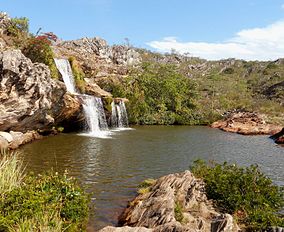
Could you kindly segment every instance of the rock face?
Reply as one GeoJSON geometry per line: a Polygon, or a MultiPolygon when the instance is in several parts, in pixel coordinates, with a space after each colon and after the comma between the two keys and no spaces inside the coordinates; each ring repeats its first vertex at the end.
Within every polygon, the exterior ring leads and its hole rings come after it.
{"type": "Polygon", "coordinates": [[[149,192],[137,196],[129,205],[120,217],[119,224],[122,228],[108,227],[104,228],[99,232],[126,231],[137,231],[170,232],[196,231],[205,232],[210,231],[215,232],[219,231],[230,232],[239,231],[239,227],[235,224],[231,215],[218,213],[211,203],[207,198],[205,194],[205,189],[203,181],[194,177],[191,172],[185,171],[184,173],[176,174],[172,174],[159,178],[153,186],[151,186],[149,192]]]}
{"type": "Polygon", "coordinates": [[[44,129],[50,128],[55,125],[79,113],[81,104],[73,97],[67,94],[64,84],[61,82],[51,79],[49,69],[45,64],[33,63],[18,50],[8,50],[0,53],[0,131],[8,131],[12,130],[16,131],[25,132],[29,130],[44,129]]]}
{"type": "Polygon", "coordinates": [[[3,12],[0,12],[0,34],[3,34],[6,30],[7,27],[11,24],[11,20],[7,13],[3,12]]]}
{"type": "Polygon", "coordinates": [[[264,116],[256,113],[250,112],[233,112],[228,114],[224,120],[222,120],[215,122],[211,125],[211,127],[220,129],[228,132],[232,132],[246,135],[273,134],[278,132],[281,130],[281,126],[278,126],[266,123],[264,119],[264,116]]]}
{"type": "Polygon", "coordinates": [[[118,76],[122,76],[126,74],[128,69],[127,67],[139,64],[141,60],[140,54],[133,49],[127,46],[109,46],[106,41],[100,38],[97,37],[93,38],[84,38],[77,40],[60,42],[53,46],[53,50],[57,57],[62,57],[66,58],[71,57],[75,57],[79,61],[80,65],[88,78],[113,78],[118,76]]]}

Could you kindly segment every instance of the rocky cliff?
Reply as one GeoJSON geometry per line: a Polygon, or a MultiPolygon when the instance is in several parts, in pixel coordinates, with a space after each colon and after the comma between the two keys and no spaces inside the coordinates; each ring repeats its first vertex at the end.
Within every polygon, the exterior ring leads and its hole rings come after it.
{"type": "Polygon", "coordinates": [[[187,171],[182,173],[172,174],[159,178],[153,185],[149,187],[148,192],[138,195],[134,200],[130,202],[127,208],[120,217],[119,222],[120,227],[107,227],[99,231],[102,232],[136,231],[147,232],[172,232],[176,231],[181,232],[185,231],[190,232],[202,231],[207,232],[209,231],[214,232],[230,232],[239,231],[239,228],[230,214],[222,214],[218,212],[207,198],[205,194],[205,186],[203,181],[194,177],[191,172],[187,171]]]}
{"type": "Polygon", "coordinates": [[[102,78],[109,78],[114,77],[119,78],[127,74],[128,67],[138,65],[141,61],[140,54],[133,49],[127,46],[109,46],[106,41],[98,37],[93,38],[84,38],[76,40],[59,42],[54,45],[53,49],[57,57],[75,57],[79,62],[85,73],[87,78],[93,78],[97,79],[102,78]]]}
{"type": "Polygon", "coordinates": [[[25,132],[31,130],[45,130],[50,129],[54,126],[75,117],[79,115],[81,111],[81,104],[77,99],[66,92],[65,85],[60,81],[51,79],[49,70],[46,65],[38,63],[33,63],[18,50],[7,50],[0,53],[0,131],[12,131],[25,132]]]}

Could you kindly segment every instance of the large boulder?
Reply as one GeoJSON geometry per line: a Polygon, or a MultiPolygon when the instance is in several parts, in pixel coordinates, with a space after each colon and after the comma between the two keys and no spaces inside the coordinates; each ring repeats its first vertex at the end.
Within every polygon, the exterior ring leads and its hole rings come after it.
{"type": "Polygon", "coordinates": [[[99,232],[137,231],[168,232],[172,232],[176,231],[181,232],[190,231],[194,232],[196,231],[205,232],[209,231],[214,232],[230,232],[239,231],[239,228],[230,214],[220,214],[213,206],[212,202],[207,199],[205,192],[205,185],[203,181],[194,177],[191,172],[187,171],[182,173],[172,174],[160,178],[150,187],[148,192],[138,195],[134,200],[130,202],[128,206],[119,218],[119,225],[123,227],[106,227],[99,232]]]}
{"type": "Polygon", "coordinates": [[[12,130],[17,131],[24,132],[29,130],[44,129],[50,128],[55,125],[68,118],[72,117],[80,112],[80,108],[81,106],[78,100],[72,96],[67,96],[65,85],[59,81],[51,79],[49,68],[46,65],[38,63],[32,63],[31,60],[25,57],[20,50],[8,50],[0,53],[0,131],[8,131],[12,130]],[[73,104],[70,110],[70,98],[72,98],[73,104]]]}

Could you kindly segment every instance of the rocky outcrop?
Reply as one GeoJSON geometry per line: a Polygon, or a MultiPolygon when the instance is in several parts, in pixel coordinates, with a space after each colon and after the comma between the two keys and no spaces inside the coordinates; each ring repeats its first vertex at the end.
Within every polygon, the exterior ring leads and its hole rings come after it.
{"type": "Polygon", "coordinates": [[[194,232],[196,231],[205,232],[210,231],[215,232],[219,231],[230,232],[239,231],[239,228],[233,220],[232,216],[228,214],[222,214],[217,211],[206,197],[204,183],[203,181],[194,177],[191,172],[187,171],[179,174],[172,174],[159,178],[154,185],[150,187],[149,192],[137,196],[134,200],[130,202],[127,208],[120,217],[119,222],[120,227],[106,227],[99,232],[135,231],[148,232],[146,231],[159,232],[170,232],[179,231],[177,232],[190,231],[194,232]]]}
{"type": "Polygon", "coordinates": [[[269,137],[272,139],[277,143],[280,144],[284,144],[284,128],[281,128],[283,129],[279,132],[269,137]]]}
{"type": "Polygon", "coordinates": [[[99,87],[93,80],[94,79],[89,78],[85,78],[85,93],[91,95],[93,95],[99,97],[112,97],[112,95],[108,92],[99,87]]]}
{"type": "Polygon", "coordinates": [[[230,112],[225,118],[225,119],[215,122],[210,126],[213,128],[218,128],[225,131],[237,133],[246,135],[273,134],[278,132],[281,130],[281,126],[274,125],[272,124],[266,123],[264,114],[262,115],[252,112],[230,112]]]}
{"type": "Polygon", "coordinates": [[[0,35],[5,33],[5,32],[8,26],[9,27],[11,24],[11,20],[7,13],[3,12],[0,12],[0,35]]]}
{"type": "Polygon", "coordinates": [[[138,65],[141,61],[140,54],[133,49],[127,46],[109,46],[106,41],[100,38],[96,37],[94,38],[84,38],[77,40],[60,42],[53,46],[53,50],[57,57],[65,57],[63,58],[75,57],[79,63],[88,78],[114,78],[122,76],[128,73],[128,66],[133,66],[138,65]]]}
{"type": "Polygon", "coordinates": [[[65,86],[62,82],[51,79],[49,69],[45,64],[33,63],[18,50],[8,50],[0,53],[0,131],[16,131],[25,132],[29,130],[46,129],[51,127],[79,113],[81,105],[77,99],[66,92],[65,86]]]}
{"type": "Polygon", "coordinates": [[[7,132],[0,132],[0,149],[15,149],[22,145],[23,145],[32,141],[35,140],[42,138],[42,137],[38,132],[34,131],[29,131],[25,133],[19,132],[10,131],[9,133],[7,132]]]}

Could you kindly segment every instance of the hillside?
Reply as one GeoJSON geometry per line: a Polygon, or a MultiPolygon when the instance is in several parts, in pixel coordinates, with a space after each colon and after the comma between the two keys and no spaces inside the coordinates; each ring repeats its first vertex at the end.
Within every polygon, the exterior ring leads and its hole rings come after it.
{"type": "Polygon", "coordinates": [[[51,71],[51,77],[60,81],[60,76],[54,65],[53,57],[67,58],[71,63],[77,86],[83,92],[106,97],[124,97],[129,99],[128,109],[130,122],[136,124],[210,124],[215,121],[222,118],[232,111],[247,111],[263,114],[265,121],[284,126],[284,59],[268,62],[230,59],[217,61],[209,61],[193,57],[177,54],[161,54],[128,45],[122,45],[108,46],[105,40],[98,38],[87,38],[71,41],[61,41],[51,33],[44,33],[40,36],[30,34],[28,30],[28,19],[24,18],[11,19],[5,14],[0,15],[0,51],[15,49],[20,49],[24,55],[33,61],[46,64],[51,71]]]}

